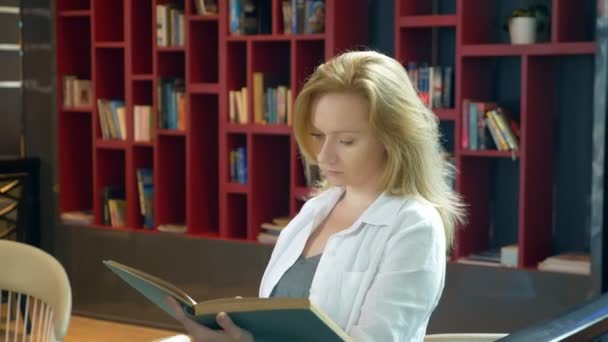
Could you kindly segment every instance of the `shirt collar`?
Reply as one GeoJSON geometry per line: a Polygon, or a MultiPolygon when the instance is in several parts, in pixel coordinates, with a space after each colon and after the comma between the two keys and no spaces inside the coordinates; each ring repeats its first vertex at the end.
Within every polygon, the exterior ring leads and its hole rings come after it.
{"type": "MultiPolygon", "coordinates": [[[[409,197],[403,196],[396,196],[383,192],[371,204],[362,214],[359,219],[359,221],[369,224],[378,226],[391,224],[399,210],[407,201],[409,197]]],[[[334,187],[327,191],[323,207],[330,211],[341,197],[345,190],[343,187],[334,187]]]]}

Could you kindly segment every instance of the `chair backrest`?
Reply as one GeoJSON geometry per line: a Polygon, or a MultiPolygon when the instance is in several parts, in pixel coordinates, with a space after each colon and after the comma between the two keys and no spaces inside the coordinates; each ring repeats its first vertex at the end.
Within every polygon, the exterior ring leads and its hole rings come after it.
{"type": "Polygon", "coordinates": [[[23,243],[7,240],[0,240],[0,289],[9,293],[6,305],[7,309],[6,322],[0,322],[0,329],[6,329],[5,333],[7,341],[9,334],[9,325],[11,318],[15,320],[14,327],[19,326],[19,319],[23,321],[23,332],[13,331],[14,334],[23,334],[23,340],[29,340],[30,338],[25,339],[25,335],[37,334],[36,342],[41,334],[45,341],[61,341],[66,335],[71,313],[71,289],[67,275],[61,264],[52,256],[40,249],[23,243]],[[19,308],[20,314],[11,315],[11,306],[15,309],[19,308]],[[31,327],[29,334],[25,331],[27,326],[31,327]],[[19,295],[10,295],[15,292],[19,295]]]}
{"type": "Polygon", "coordinates": [[[448,333],[444,334],[437,334],[425,335],[424,342],[476,342],[492,342],[500,339],[506,336],[508,334],[490,333],[448,333]]]}

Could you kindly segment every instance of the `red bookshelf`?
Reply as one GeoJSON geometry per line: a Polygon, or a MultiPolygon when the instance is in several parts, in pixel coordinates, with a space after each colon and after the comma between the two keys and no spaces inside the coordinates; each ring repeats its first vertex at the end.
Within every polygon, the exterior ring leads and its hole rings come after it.
{"type": "Polygon", "coordinates": [[[156,229],[143,228],[144,222],[140,214],[139,190],[136,172],[142,168],[153,169],[155,224],[186,224],[186,237],[255,241],[261,223],[278,216],[295,215],[303,203],[300,198],[307,193],[302,168],[290,125],[253,124],[252,72],[272,72],[281,74],[295,96],[306,78],[318,64],[339,52],[367,42],[367,1],[328,0],[326,4],[326,28],[323,34],[284,34],[281,1],[272,0],[270,34],[233,36],[229,32],[229,1],[221,1],[218,15],[198,15],[193,0],[58,0],[57,5],[58,85],[65,75],[75,75],[80,79],[92,80],[94,102],[92,106],[63,108],[62,101],[58,101],[59,129],[60,211],[94,210],[94,228],[128,231],[156,232],[156,229]],[[158,125],[161,121],[158,91],[165,79],[183,79],[185,104],[185,129],[171,129],[158,125]],[[175,4],[184,11],[184,42],[180,45],[157,46],[156,5],[175,4]],[[120,100],[125,103],[126,140],[104,139],[96,99],[120,100]],[[107,186],[124,188],[126,223],[124,227],[113,228],[104,224],[103,194],[107,186]],[[248,87],[249,124],[228,123],[228,91],[248,87]],[[135,141],[134,105],[152,106],[152,141],[135,141]],[[232,182],[230,176],[229,152],[239,147],[247,147],[247,178],[244,184],[232,182]]]}
{"type": "MultiPolygon", "coordinates": [[[[558,111],[556,107],[560,96],[556,89],[560,81],[560,66],[566,63],[584,63],[592,69],[592,58],[595,53],[593,4],[584,5],[566,0],[549,0],[551,18],[550,33],[545,41],[524,45],[512,45],[509,41],[508,33],[502,30],[502,18],[506,18],[520,4],[509,1],[466,0],[433,2],[422,0],[396,0],[395,49],[396,58],[406,67],[409,61],[426,62],[432,65],[449,65],[454,67],[454,109],[438,109],[434,111],[442,122],[454,122],[450,132],[442,132],[455,138],[452,145],[447,148],[454,154],[458,170],[455,185],[469,206],[469,223],[457,231],[453,260],[495,247],[492,235],[508,236],[519,248],[519,269],[534,269],[540,261],[553,254],[554,239],[552,231],[554,211],[553,207],[554,119],[558,111]],[[463,149],[461,142],[463,131],[462,103],[464,99],[493,102],[508,108],[519,122],[521,131],[519,151],[477,150],[463,149]],[[500,182],[504,187],[512,187],[511,193],[497,193],[500,182]],[[503,213],[497,212],[497,202],[505,208],[503,213]],[[507,227],[498,225],[498,219],[509,223],[507,227]]],[[[593,89],[593,84],[586,84],[587,89],[593,89]]]]}

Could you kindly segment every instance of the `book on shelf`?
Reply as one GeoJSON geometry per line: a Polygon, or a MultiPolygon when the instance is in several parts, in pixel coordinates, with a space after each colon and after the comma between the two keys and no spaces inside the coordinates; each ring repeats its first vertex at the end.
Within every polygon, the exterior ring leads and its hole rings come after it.
{"type": "Polygon", "coordinates": [[[579,253],[571,252],[569,253],[564,253],[548,257],[538,264],[538,269],[544,271],[549,271],[589,275],[591,272],[591,258],[589,254],[585,253],[579,253]]]}
{"type": "Polygon", "coordinates": [[[212,329],[220,329],[216,322],[216,317],[219,312],[226,312],[236,325],[250,332],[256,340],[265,341],[287,341],[295,337],[299,340],[308,341],[339,341],[350,340],[345,332],[319,308],[307,298],[223,298],[198,302],[193,299],[185,292],[173,284],[139,270],[111,260],[104,260],[103,264],[111,271],[141,294],[168,314],[175,318],[175,313],[166,301],[166,297],[172,297],[183,307],[186,314],[200,324],[212,329]]]}
{"type": "Polygon", "coordinates": [[[133,109],[134,125],[134,141],[141,142],[150,142],[153,140],[154,120],[152,110],[152,106],[148,105],[134,105],[133,109]]]}
{"type": "Polygon", "coordinates": [[[158,128],[176,130],[185,130],[187,126],[185,109],[186,107],[185,84],[183,79],[179,78],[161,78],[158,83],[157,87],[158,113],[158,128]]]}
{"type": "Polygon", "coordinates": [[[102,198],[102,211],[103,215],[102,220],[104,225],[108,225],[114,227],[121,227],[126,225],[125,216],[125,193],[124,186],[119,185],[117,186],[107,186],[103,187],[101,192],[102,198]]]}
{"type": "Polygon", "coordinates": [[[108,139],[127,140],[125,104],[124,100],[110,100],[101,98],[97,100],[98,115],[100,122],[101,131],[103,139],[108,139]]]}
{"type": "Polygon", "coordinates": [[[407,63],[406,70],[410,81],[418,93],[421,100],[429,109],[452,108],[453,98],[453,80],[453,66],[429,66],[428,63],[419,63],[411,61],[407,63]]]}
{"type": "Polygon", "coordinates": [[[170,233],[175,233],[182,234],[187,232],[187,229],[186,225],[182,224],[175,224],[170,223],[166,224],[161,224],[157,227],[158,231],[170,233]]]}
{"type": "Polygon", "coordinates": [[[158,47],[179,46],[183,46],[185,42],[185,18],[183,9],[172,3],[168,3],[164,4],[156,4],[156,43],[158,47]]]}
{"type": "Polygon", "coordinates": [[[229,122],[234,123],[243,124],[247,124],[249,120],[248,119],[249,116],[247,102],[248,104],[247,91],[247,87],[243,87],[239,90],[233,90],[229,91],[229,122]]]}
{"type": "Polygon", "coordinates": [[[463,99],[462,106],[463,133],[461,139],[461,144],[463,148],[471,150],[484,150],[493,149],[501,151],[517,151],[519,148],[519,125],[516,120],[512,119],[505,109],[492,102],[480,101],[476,101],[469,99],[463,99]]]}
{"type": "Polygon", "coordinates": [[[265,244],[275,244],[281,232],[289,222],[289,217],[280,217],[272,219],[272,222],[265,222],[261,224],[259,232],[257,238],[258,242],[265,244]]]}
{"type": "Polygon", "coordinates": [[[253,95],[254,123],[259,124],[291,124],[292,119],[291,92],[290,88],[285,84],[289,84],[289,80],[279,74],[271,73],[253,72],[253,95]]]}
{"type": "Polygon", "coordinates": [[[272,13],[271,1],[241,0],[230,0],[229,5],[229,24],[230,34],[235,35],[269,34],[271,33],[272,13]]]}
{"type": "Polygon", "coordinates": [[[79,79],[74,75],[65,75],[63,78],[63,104],[64,108],[75,107],[81,107],[90,106],[93,104],[92,93],[92,85],[91,80],[87,80],[79,79]]]}
{"type": "Polygon", "coordinates": [[[60,213],[60,218],[63,223],[75,225],[85,226],[93,224],[94,216],[92,210],[86,210],[82,211],[69,211],[60,213]]]}
{"type": "Polygon", "coordinates": [[[205,15],[218,14],[218,5],[217,0],[194,0],[195,3],[196,13],[200,15],[205,15]]]}
{"type": "Polygon", "coordinates": [[[247,182],[247,153],[245,147],[239,147],[230,151],[230,172],[231,182],[235,183],[246,184],[247,182]]]}
{"type": "Polygon", "coordinates": [[[138,194],[140,213],[143,222],[142,226],[146,228],[154,228],[154,181],[153,170],[150,168],[138,168],[136,171],[137,184],[138,188],[138,194]]]}

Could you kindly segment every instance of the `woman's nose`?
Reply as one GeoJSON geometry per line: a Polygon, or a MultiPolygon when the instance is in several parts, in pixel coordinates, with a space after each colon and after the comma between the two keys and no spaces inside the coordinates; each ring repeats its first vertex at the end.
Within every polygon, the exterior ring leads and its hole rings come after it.
{"type": "Polygon", "coordinates": [[[336,156],[334,149],[332,145],[329,140],[330,139],[326,139],[321,147],[317,156],[317,159],[319,163],[324,164],[330,164],[334,162],[335,162],[336,156]]]}

